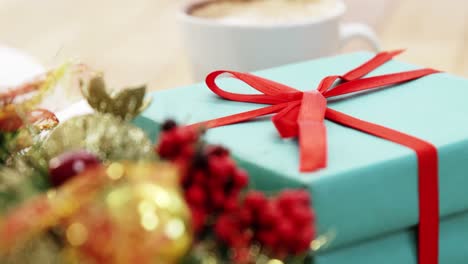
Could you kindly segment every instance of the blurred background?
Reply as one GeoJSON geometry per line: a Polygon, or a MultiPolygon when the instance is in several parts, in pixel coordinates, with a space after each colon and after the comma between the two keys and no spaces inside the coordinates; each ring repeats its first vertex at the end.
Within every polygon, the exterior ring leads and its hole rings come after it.
{"type": "MultiPolygon", "coordinates": [[[[146,82],[153,91],[188,84],[192,82],[188,63],[180,36],[175,16],[176,12],[185,1],[179,0],[0,0],[0,45],[5,45],[24,50],[46,66],[52,66],[71,58],[80,60],[96,68],[104,71],[111,85],[121,86],[146,82]]],[[[344,0],[349,7],[344,21],[364,22],[371,25],[379,35],[383,49],[409,49],[400,58],[404,61],[435,68],[468,77],[468,0],[344,0]]],[[[367,48],[365,44],[355,41],[346,47],[345,52],[367,48]]]]}

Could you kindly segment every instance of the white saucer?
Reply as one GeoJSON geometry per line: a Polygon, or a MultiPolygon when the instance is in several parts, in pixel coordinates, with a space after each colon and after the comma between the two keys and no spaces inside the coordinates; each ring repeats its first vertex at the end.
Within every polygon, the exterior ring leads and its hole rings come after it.
{"type": "Polygon", "coordinates": [[[1,91],[7,88],[16,86],[27,80],[29,80],[38,75],[44,72],[44,68],[34,59],[30,56],[15,49],[3,46],[0,45],[0,91],[1,91]]]}

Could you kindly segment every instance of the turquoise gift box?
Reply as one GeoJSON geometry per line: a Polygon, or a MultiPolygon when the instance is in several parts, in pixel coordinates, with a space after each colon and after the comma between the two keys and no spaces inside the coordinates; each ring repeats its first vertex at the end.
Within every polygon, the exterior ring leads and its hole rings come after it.
{"type": "MultiPolygon", "coordinates": [[[[320,235],[332,231],[337,234],[327,248],[318,254],[317,263],[350,263],[349,256],[361,252],[357,245],[374,250],[380,247],[383,252],[390,247],[411,249],[415,247],[415,237],[410,230],[418,224],[418,193],[416,156],[412,149],[330,122],[326,121],[328,144],[328,168],[311,173],[300,173],[298,168],[299,160],[297,141],[281,139],[269,118],[260,118],[253,121],[211,129],[206,136],[208,142],[228,146],[242,167],[249,171],[252,187],[267,191],[274,191],[290,187],[303,187],[310,191],[316,216],[316,225],[320,235]]],[[[328,101],[329,107],[361,119],[400,131],[433,143],[438,149],[439,167],[440,217],[449,221],[450,228],[468,229],[468,216],[456,218],[455,222],[448,220],[452,215],[468,211],[468,153],[468,80],[444,73],[438,73],[387,89],[357,95],[345,100],[328,101]]],[[[195,85],[153,93],[153,101],[149,108],[134,121],[156,139],[158,127],[165,119],[172,118],[181,123],[190,124],[259,108],[264,105],[236,102],[220,99],[203,84],[195,85]]],[[[370,53],[361,52],[289,65],[257,72],[255,74],[300,90],[311,90],[316,88],[323,77],[348,72],[374,56],[370,53]]],[[[374,71],[368,76],[411,70],[419,67],[392,60],[374,71]]],[[[252,88],[231,78],[223,78],[216,83],[226,90],[243,93],[252,93],[252,88]]],[[[444,221],[441,223],[441,259],[444,254],[444,221]]],[[[416,259],[409,258],[392,263],[416,263],[416,259]]]]}

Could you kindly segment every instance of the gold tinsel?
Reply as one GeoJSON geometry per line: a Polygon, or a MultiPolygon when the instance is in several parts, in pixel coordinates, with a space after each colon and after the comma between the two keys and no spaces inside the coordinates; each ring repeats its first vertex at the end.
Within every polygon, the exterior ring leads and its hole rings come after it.
{"type": "Polygon", "coordinates": [[[114,160],[153,160],[155,157],[151,142],[143,131],[129,123],[109,114],[90,114],[72,118],[57,126],[44,141],[43,146],[44,152],[47,157],[52,158],[64,152],[68,151],[84,149],[98,155],[103,161],[114,160]]]}

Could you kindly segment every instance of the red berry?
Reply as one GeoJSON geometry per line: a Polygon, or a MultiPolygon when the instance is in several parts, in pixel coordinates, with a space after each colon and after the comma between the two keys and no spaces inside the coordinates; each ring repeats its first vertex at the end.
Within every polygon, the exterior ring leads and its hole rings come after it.
{"type": "Polygon", "coordinates": [[[296,190],[295,196],[298,203],[308,207],[310,206],[310,195],[308,191],[306,190],[296,190]]]}
{"type": "Polygon", "coordinates": [[[288,239],[297,235],[294,227],[287,219],[283,219],[278,225],[276,229],[276,230],[278,237],[279,237],[286,242],[288,239]]]}
{"type": "Polygon", "coordinates": [[[315,235],[315,232],[312,227],[305,227],[298,235],[297,244],[292,253],[297,254],[298,254],[302,253],[310,248],[310,244],[313,240],[315,235]]]}
{"type": "Polygon", "coordinates": [[[172,160],[183,159],[187,161],[193,158],[194,152],[194,146],[198,140],[198,134],[196,130],[190,127],[173,127],[170,123],[167,127],[167,129],[162,131],[159,138],[159,143],[156,147],[156,150],[160,157],[168,160],[172,160]]]}
{"type": "Polygon", "coordinates": [[[173,133],[169,132],[165,133],[162,133],[160,136],[159,143],[156,148],[156,150],[160,157],[162,158],[171,160],[175,158],[179,150],[179,145],[175,138],[173,133]]]}
{"type": "Polygon", "coordinates": [[[174,132],[175,136],[178,141],[179,142],[183,144],[191,143],[195,142],[198,138],[198,136],[196,132],[197,131],[190,127],[178,127],[174,132]]]}
{"type": "Polygon", "coordinates": [[[258,221],[260,225],[264,227],[268,227],[273,226],[281,221],[282,221],[282,216],[278,208],[274,203],[270,202],[263,208],[263,209],[258,212],[258,221]]]}
{"type": "Polygon", "coordinates": [[[179,157],[180,158],[184,160],[190,160],[195,154],[195,148],[193,144],[188,144],[186,145],[181,147],[179,157]]]}
{"type": "Polygon", "coordinates": [[[309,225],[313,222],[314,218],[314,214],[312,210],[308,207],[300,207],[298,206],[292,210],[290,215],[292,220],[293,221],[298,225],[302,226],[303,225],[309,225]]]}
{"type": "Polygon", "coordinates": [[[239,231],[238,227],[235,222],[229,214],[227,214],[219,217],[215,225],[214,231],[218,238],[223,241],[229,244],[231,244],[233,238],[239,231]]]}
{"type": "Polygon", "coordinates": [[[223,191],[224,190],[217,189],[213,189],[212,192],[211,198],[213,205],[217,208],[223,208],[223,207],[226,197],[223,191]]]}
{"type": "Polygon", "coordinates": [[[212,155],[221,157],[229,155],[229,150],[222,146],[217,145],[215,146],[209,146],[208,151],[208,155],[212,156],[212,155]]]}
{"type": "Polygon", "coordinates": [[[194,172],[193,171],[192,181],[193,179],[193,184],[204,186],[208,179],[208,176],[202,170],[198,170],[194,172]]]}
{"type": "Polygon", "coordinates": [[[203,205],[206,199],[206,196],[204,190],[200,187],[196,185],[193,185],[187,189],[185,193],[186,199],[189,205],[203,205]]]}
{"type": "Polygon", "coordinates": [[[249,178],[248,174],[245,170],[241,169],[236,169],[234,174],[233,181],[234,179],[234,184],[236,188],[241,189],[247,186],[249,181],[249,178]]]}
{"type": "Polygon", "coordinates": [[[267,199],[263,193],[258,191],[250,191],[246,194],[244,204],[245,202],[245,206],[254,211],[259,211],[263,209],[267,204],[268,203],[267,199]]]}
{"type": "Polygon", "coordinates": [[[228,157],[221,157],[213,156],[209,158],[209,170],[212,176],[222,180],[223,183],[227,181],[229,176],[231,175],[235,168],[235,164],[234,164],[233,160],[228,157]]]}
{"type": "Polygon", "coordinates": [[[262,245],[267,246],[271,248],[274,248],[278,240],[278,236],[269,230],[264,230],[257,233],[256,236],[258,240],[262,245]]]}
{"type": "Polygon", "coordinates": [[[241,207],[243,208],[240,208],[238,213],[239,221],[240,221],[242,225],[246,226],[250,226],[252,223],[254,218],[252,212],[247,208],[245,207],[241,207]]]}
{"type": "Polygon", "coordinates": [[[297,201],[294,192],[290,190],[286,190],[281,192],[276,199],[276,202],[281,209],[282,210],[286,212],[289,212],[293,207],[297,205],[297,201]]]}
{"type": "Polygon", "coordinates": [[[239,197],[242,190],[237,188],[238,187],[231,186],[225,186],[225,190],[226,188],[227,187],[231,187],[231,189],[227,190],[226,189],[226,194],[228,197],[232,197],[234,199],[239,200],[239,197]]]}
{"type": "Polygon", "coordinates": [[[224,183],[221,183],[220,180],[217,179],[211,175],[210,174],[206,184],[211,191],[218,190],[222,190],[224,193],[224,183]]]}
{"type": "MultiPolygon", "coordinates": [[[[180,181],[181,185],[184,189],[185,191],[192,183],[192,178],[190,174],[186,173],[181,173],[180,181]]],[[[184,172],[184,170],[180,170],[183,172],[184,172]]]]}
{"type": "Polygon", "coordinates": [[[169,119],[170,120],[166,120],[161,126],[161,130],[164,131],[168,131],[176,128],[177,127],[177,123],[173,120],[169,119]]]}
{"type": "Polygon", "coordinates": [[[239,207],[239,202],[237,198],[237,196],[232,196],[227,198],[224,203],[224,211],[233,211],[238,209],[239,207]]]}
{"type": "Polygon", "coordinates": [[[234,233],[230,239],[230,244],[232,247],[239,248],[244,248],[248,247],[251,240],[251,236],[246,230],[242,230],[237,224],[236,226],[237,228],[235,233],[234,233]]]}
{"type": "Polygon", "coordinates": [[[199,233],[202,231],[206,221],[207,216],[206,212],[202,210],[199,208],[193,207],[195,208],[191,208],[192,220],[192,222],[195,233],[199,233]]]}
{"type": "Polygon", "coordinates": [[[58,186],[62,184],[74,176],[78,175],[86,169],[101,164],[100,160],[94,155],[84,150],[74,151],[65,153],[58,156],[50,160],[49,165],[49,174],[50,180],[53,186],[58,186]]]}

